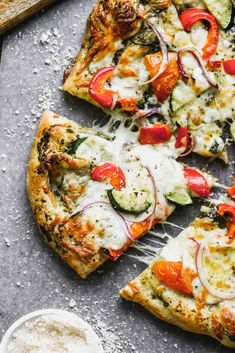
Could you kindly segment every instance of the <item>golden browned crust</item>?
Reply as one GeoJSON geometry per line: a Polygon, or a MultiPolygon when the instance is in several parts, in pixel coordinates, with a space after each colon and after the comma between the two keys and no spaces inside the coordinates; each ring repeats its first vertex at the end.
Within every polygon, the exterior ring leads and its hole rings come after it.
{"type": "Polygon", "coordinates": [[[92,75],[89,69],[89,65],[91,61],[96,62],[100,61],[108,53],[114,53],[118,50],[115,46],[115,42],[119,40],[123,40],[132,35],[140,27],[140,19],[138,18],[137,9],[138,2],[135,0],[99,0],[88,19],[87,28],[81,51],[76,58],[72,69],[64,84],[63,89],[71,94],[97,105],[97,103],[89,96],[89,86],[92,75]]]}
{"type": "Polygon", "coordinates": [[[234,336],[235,330],[235,315],[233,310],[228,307],[224,307],[219,304],[212,305],[198,306],[194,298],[181,292],[172,289],[162,284],[158,278],[154,274],[151,270],[151,263],[148,268],[134,280],[128,283],[128,285],[120,291],[120,295],[127,300],[135,302],[141,305],[158,318],[183,329],[191,332],[210,336],[218,340],[224,345],[230,347],[235,348],[234,336]]]}
{"type": "MultiPolygon", "coordinates": [[[[66,146],[77,136],[79,132],[89,132],[90,130],[82,127],[75,123],[57,115],[51,112],[45,112],[40,122],[31,153],[28,170],[27,183],[28,194],[34,217],[38,225],[46,240],[50,245],[71,267],[75,269],[80,276],[84,278],[102,264],[109,257],[105,254],[105,250],[100,248],[93,242],[89,239],[89,235],[92,230],[92,226],[81,224],[76,217],[71,220],[68,212],[73,194],[70,200],[69,196],[64,200],[66,207],[57,199],[51,188],[49,180],[53,173],[57,175],[63,169],[73,172],[85,171],[89,169],[89,165],[86,160],[76,158],[66,153],[66,146]],[[70,226],[73,221],[73,227],[70,226]]],[[[80,188],[77,192],[84,192],[84,188],[80,188]]]]}

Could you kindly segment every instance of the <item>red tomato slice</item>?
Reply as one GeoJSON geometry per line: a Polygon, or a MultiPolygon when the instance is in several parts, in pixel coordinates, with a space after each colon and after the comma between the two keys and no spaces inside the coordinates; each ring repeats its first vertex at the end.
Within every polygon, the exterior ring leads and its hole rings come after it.
{"type": "MultiPolygon", "coordinates": [[[[177,55],[174,53],[169,53],[169,61],[165,71],[160,75],[152,82],[152,86],[159,102],[164,102],[171,94],[175,86],[180,78],[180,74],[177,61],[177,55]]],[[[144,61],[146,67],[149,73],[152,79],[158,72],[160,68],[162,60],[162,53],[158,52],[157,53],[146,55],[144,61]]]]}
{"type": "Polygon", "coordinates": [[[208,12],[202,9],[192,8],[190,8],[186,10],[179,16],[184,29],[185,30],[189,32],[194,23],[195,23],[200,20],[205,20],[209,22],[210,26],[208,34],[208,39],[206,44],[203,49],[203,60],[208,61],[212,55],[216,52],[218,44],[219,38],[219,27],[215,18],[208,12]]]}
{"type": "Polygon", "coordinates": [[[193,168],[185,167],[184,170],[184,175],[187,182],[187,184],[190,190],[196,194],[197,196],[207,198],[205,197],[209,197],[211,191],[207,181],[204,176],[195,169],[193,168]]]}
{"type": "Polygon", "coordinates": [[[92,173],[91,176],[92,179],[101,182],[105,181],[109,181],[110,185],[117,190],[120,190],[126,186],[125,176],[121,168],[112,163],[106,163],[102,165],[95,168],[92,173]]]}
{"type": "Polygon", "coordinates": [[[192,292],[192,282],[196,275],[190,268],[184,268],[181,262],[180,262],[159,261],[154,264],[152,268],[153,273],[162,281],[165,285],[177,290],[181,291],[187,294],[191,294],[192,292]]]}
{"type": "Polygon", "coordinates": [[[140,144],[157,144],[161,143],[166,142],[170,139],[172,134],[171,133],[170,128],[165,124],[157,123],[153,125],[148,127],[142,127],[140,128],[138,140],[140,144]]]}
{"type": "Polygon", "coordinates": [[[94,75],[91,81],[89,88],[89,93],[92,98],[102,107],[108,109],[113,109],[115,106],[116,101],[117,103],[118,94],[110,89],[106,88],[105,85],[113,76],[114,71],[116,67],[110,66],[112,67],[107,67],[99,69],[94,75]]]}
{"type": "Polygon", "coordinates": [[[232,60],[227,60],[223,62],[224,69],[226,73],[231,75],[235,75],[235,59],[230,59],[232,60]]]}

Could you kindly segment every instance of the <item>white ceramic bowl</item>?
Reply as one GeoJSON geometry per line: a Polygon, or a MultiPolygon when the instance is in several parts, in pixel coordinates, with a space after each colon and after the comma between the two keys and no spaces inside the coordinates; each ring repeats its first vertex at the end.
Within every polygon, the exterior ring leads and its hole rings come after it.
{"type": "Polygon", "coordinates": [[[104,353],[101,343],[99,338],[91,326],[86,322],[75,314],[64,310],[54,309],[45,309],[37,311],[28,314],[24,316],[18,320],[8,329],[3,338],[0,345],[0,353],[7,353],[7,348],[13,334],[26,322],[35,320],[41,316],[48,315],[52,314],[57,316],[59,322],[60,318],[62,322],[64,320],[71,322],[71,325],[84,328],[84,330],[87,336],[88,340],[91,339],[94,344],[96,348],[96,353],[104,353]]]}

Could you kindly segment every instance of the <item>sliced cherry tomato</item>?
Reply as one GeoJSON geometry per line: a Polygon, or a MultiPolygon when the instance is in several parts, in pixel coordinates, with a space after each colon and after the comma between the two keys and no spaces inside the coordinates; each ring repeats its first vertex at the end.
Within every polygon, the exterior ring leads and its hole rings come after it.
{"type": "Polygon", "coordinates": [[[180,148],[185,147],[184,153],[185,152],[187,152],[190,148],[190,136],[187,128],[185,127],[180,127],[178,131],[178,133],[175,144],[175,148],[180,148]]]}
{"type": "Polygon", "coordinates": [[[92,179],[101,182],[105,181],[109,181],[110,185],[117,190],[120,190],[126,186],[125,177],[125,176],[121,168],[112,163],[106,163],[102,165],[95,168],[92,173],[91,176],[92,179]]]}
{"type": "Polygon", "coordinates": [[[140,128],[138,140],[140,144],[157,144],[161,143],[166,142],[170,139],[172,134],[171,133],[170,128],[165,124],[157,123],[153,125],[148,127],[142,127],[140,128]]]}
{"type": "Polygon", "coordinates": [[[235,206],[228,204],[220,204],[217,209],[218,214],[222,216],[226,216],[226,215],[230,218],[230,222],[228,226],[228,238],[229,236],[230,240],[234,240],[235,238],[235,206]]]}
{"type": "Polygon", "coordinates": [[[235,200],[235,176],[233,179],[233,185],[231,187],[227,188],[227,191],[230,197],[234,202],[235,200]]]}
{"type": "Polygon", "coordinates": [[[227,60],[223,62],[224,69],[226,73],[231,75],[235,75],[235,59],[230,59],[232,60],[227,60]]]}
{"type": "Polygon", "coordinates": [[[202,9],[192,8],[190,8],[186,10],[179,16],[184,29],[185,30],[189,32],[192,28],[193,24],[200,20],[205,20],[209,22],[210,26],[208,34],[208,39],[206,44],[203,49],[203,60],[208,61],[212,55],[216,52],[218,44],[219,38],[219,27],[217,22],[215,18],[208,12],[202,9]]]}
{"type": "Polygon", "coordinates": [[[99,69],[94,75],[91,81],[89,89],[90,96],[102,107],[108,109],[113,109],[118,99],[118,94],[110,89],[106,88],[105,85],[113,76],[114,71],[115,67],[111,66],[99,69]]]}
{"type": "MultiPolygon", "coordinates": [[[[164,102],[171,94],[175,86],[180,78],[180,74],[177,61],[177,55],[174,53],[169,53],[169,61],[165,71],[160,75],[152,82],[152,86],[159,102],[164,102]]],[[[162,60],[162,53],[158,52],[157,53],[146,55],[144,61],[146,67],[149,73],[152,79],[158,72],[160,68],[162,60]]]]}
{"type": "Polygon", "coordinates": [[[188,267],[184,268],[181,262],[180,262],[159,261],[154,264],[152,268],[153,273],[155,274],[157,278],[159,278],[165,285],[177,290],[181,291],[187,294],[191,294],[192,292],[192,282],[195,277],[196,277],[196,273],[194,272],[189,268],[188,267]]]}
{"type": "Polygon", "coordinates": [[[198,196],[201,197],[209,197],[211,191],[207,181],[204,176],[195,169],[193,168],[185,167],[184,170],[184,175],[187,182],[187,184],[190,190],[198,196]]]}

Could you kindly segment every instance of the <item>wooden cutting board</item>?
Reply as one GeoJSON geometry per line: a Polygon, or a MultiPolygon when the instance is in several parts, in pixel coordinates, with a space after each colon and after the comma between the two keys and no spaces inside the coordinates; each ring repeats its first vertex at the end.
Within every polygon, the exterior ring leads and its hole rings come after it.
{"type": "Polygon", "coordinates": [[[40,10],[54,1],[55,0],[0,0],[0,35],[10,28],[21,22],[28,17],[34,14],[40,10]]]}

